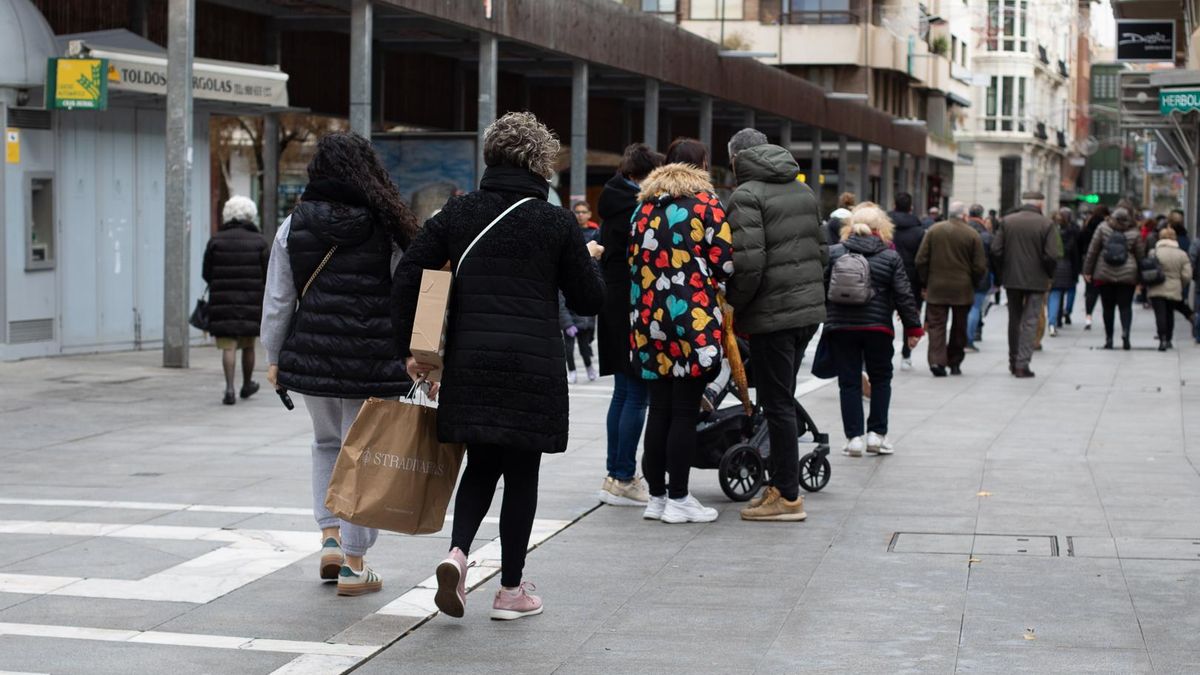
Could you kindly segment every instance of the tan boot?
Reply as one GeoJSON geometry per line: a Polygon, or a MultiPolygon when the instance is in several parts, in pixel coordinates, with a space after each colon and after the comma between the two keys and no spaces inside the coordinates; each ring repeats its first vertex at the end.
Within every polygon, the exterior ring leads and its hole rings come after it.
{"type": "Polygon", "coordinates": [[[772,494],[779,495],[778,490],[772,486],[768,486],[755,497],[748,502],[747,508],[756,508],[763,504],[766,499],[772,494]]]}
{"type": "Polygon", "coordinates": [[[749,521],[788,521],[793,522],[806,520],[806,515],[804,508],[804,499],[801,495],[794,501],[787,501],[784,497],[776,490],[769,494],[760,505],[741,510],[741,519],[749,521]]]}

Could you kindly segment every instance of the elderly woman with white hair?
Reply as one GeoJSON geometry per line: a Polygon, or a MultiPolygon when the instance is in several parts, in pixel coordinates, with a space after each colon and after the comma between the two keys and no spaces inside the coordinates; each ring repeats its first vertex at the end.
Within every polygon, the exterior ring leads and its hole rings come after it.
{"type": "Polygon", "coordinates": [[[215,337],[217,346],[221,351],[226,386],[223,401],[225,405],[235,405],[235,382],[237,351],[241,349],[243,377],[240,395],[245,400],[259,390],[259,386],[253,379],[256,339],[259,335],[266,275],[270,249],[267,242],[256,225],[258,213],[255,203],[245,196],[234,195],[224,204],[222,215],[222,225],[208,243],[203,257],[202,276],[208,285],[209,325],[208,332],[215,337]]]}
{"type": "Polygon", "coordinates": [[[424,225],[398,267],[393,297],[393,323],[400,349],[414,378],[427,374],[432,368],[411,358],[410,341],[422,272],[450,264],[454,274],[439,404],[438,435],[443,442],[466,443],[467,462],[457,490],[449,555],[437,567],[436,605],[443,613],[456,618],[465,615],[466,557],[492,501],[500,477],[505,480],[499,527],[502,547],[501,578],[491,613],[492,619],[515,619],[541,613],[542,603],[522,577],[536,507],[540,463],[543,453],[563,453],[568,445],[568,398],[564,367],[564,344],[559,327],[558,297],[561,290],[567,309],[579,315],[597,315],[603,306],[605,287],[596,260],[603,248],[585,238],[570,212],[546,202],[560,142],[532,113],[507,113],[488,127],[484,135],[483,154],[486,166],[478,191],[452,199],[424,225]]]}
{"type": "Polygon", "coordinates": [[[895,334],[893,315],[898,312],[903,325],[905,342],[912,349],[923,335],[920,317],[903,261],[892,245],[893,224],[884,211],[874,204],[864,203],[855,208],[842,229],[842,242],[831,248],[826,277],[829,298],[823,340],[827,342],[838,378],[843,426],[847,441],[843,451],[848,456],[861,457],[864,452],[885,455],[895,452],[887,437],[895,334]],[[862,403],[864,367],[871,387],[870,410],[864,427],[862,403]],[[855,281],[862,278],[854,273],[865,263],[868,268],[867,287],[855,288],[855,281]]]}

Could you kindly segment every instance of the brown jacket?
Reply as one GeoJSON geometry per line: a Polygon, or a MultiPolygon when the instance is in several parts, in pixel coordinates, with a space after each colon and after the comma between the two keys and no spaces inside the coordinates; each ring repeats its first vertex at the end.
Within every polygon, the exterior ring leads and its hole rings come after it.
{"type": "Polygon", "coordinates": [[[981,237],[971,226],[957,218],[934,224],[925,234],[915,259],[916,266],[926,291],[926,302],[932,305],[971,305],[974,300],[974,289],[987,273],[987,261],[981,237]]]}
{"type": "Polygon", "coordinates": [[[1005,288],[1036,292],[1046,292],[1050,288],[1052,275],[1062,254],[1060,237],[1055,226],[1033,206],[1024,206],[1017,211],[1005,216],[992,242],[991,251],[1000,282],[1005,288]]]}
{"type": "Polygon", "coordinates": [[[1192,280],[1192,267],[1187,253],[1181,250],[1176,240],[1159,239],[1152,254],[1156,257],[1164,273],[1165,281],[1160,284],[1149,286],[1147,294],[1149,298],[1164,298],[1174,300],[1183,300],[1183,287],[1192,280]]]}

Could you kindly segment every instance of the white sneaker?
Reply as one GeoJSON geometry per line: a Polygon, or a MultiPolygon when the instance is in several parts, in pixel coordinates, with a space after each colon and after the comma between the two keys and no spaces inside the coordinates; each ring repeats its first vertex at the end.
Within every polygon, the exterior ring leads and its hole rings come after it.
{"type": "Polygon", "coordinates": [[[589,365],[586,369],[587,377],[589,382],[593,382],[597,380],[599,376],[598,372],[595,367],[589,365]]]}
{"type": "Polygon", "coordinates": [[[1057,337],[1058,333],[1056,326],[1052,325],[1048,327],[1048,332],[1050,337],[1057,337]]]}
{"type": "Polygon", "coordinates": [[[643,518],[649,520],[661,520],[664,514],[666,504],[668,500],[666,496],[656,497],[650,496],[646,507],[643,514],[643,518]]]}
{"type": "Polygon", "coordinates": [[[902,358],[901,365],[901,371],[912,371],[913,365],[911,358],[902,358]]]}
{"type": "Polygon", "coordinates": [[[621,482],[610,476],[605,478],[598,496],[600,502],[615,506],[647,506],[649,498],[648,489],[643,482],[640,477],[635,477],[629,481],[621,482]]]}
{"type": "Polygon", "coordinates": [[[848,440],[843,449],[843,454],[852,457],[862,457],[866,446],[863,437],[859,436],[848,440]]]}
{"type": "Polygon", "coordinates": [[[690,522],[699,523],[704,523],[716,521],[719,515],[716,509],[703,506],[695,497],[690,494],[682,500],[668,499],[661,520],[665,523],[677,524],[690,522]]]}
{"type": "Polygon", "coordinates": [[[567,380],[569,384],[576,384],[578,380],[578,376],[577,371],[573,370],[569,370],[567,374],[567,380]]]}
{"type": "Polygon", "coordinates": [[[893,446],[886,436],[881,436],[874,432],[868,432],[866,439],[866,451],[871,454],[890,455],[894,453],[893,446]]]}

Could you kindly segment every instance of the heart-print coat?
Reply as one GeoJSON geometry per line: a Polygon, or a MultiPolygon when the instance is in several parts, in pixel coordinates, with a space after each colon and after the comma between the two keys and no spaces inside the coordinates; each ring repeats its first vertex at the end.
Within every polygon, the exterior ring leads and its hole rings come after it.
{"type": "Polygon", "coordinates": [[[720,366],[723,319],[717,301],[717,284],[733,274],[732,237],[725,210],[715,194],[707,172],[687,164],[669,164],[654,170],[643,183],[632,221],[629,254],[632,279],[631,346],[633,368],[645,381],[666,378],[707,378],[720,366]]]}

